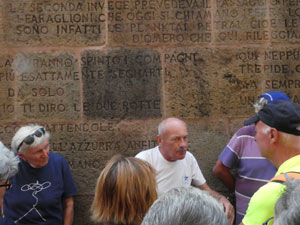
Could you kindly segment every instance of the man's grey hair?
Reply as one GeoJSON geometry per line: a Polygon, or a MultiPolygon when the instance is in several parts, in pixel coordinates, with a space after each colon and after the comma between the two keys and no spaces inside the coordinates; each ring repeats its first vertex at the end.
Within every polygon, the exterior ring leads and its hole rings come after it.
{"type": "Polygon", "coordinates": [[[170,117],[168,118],[167,118],[160,122],[160,124],[158,126],[158,135],[161,136],[165,133],[166,129],[167,123],[173,120],[174,121],[181,122],[185,124],[185,122],[178,118],[174,117],[170,117]]]}
{"type": "Polygon", "coordinates": [[[18,171],[18,167],[19,159],[14,153],[4,146],[4,145],[0,140],[0,180],[5,180],[15,175],[18,171]]]}
{"type": "Polygon", "coordinates": [[[155,201],[145,216],[141,225],[217,225],[230,225],[226,217],[221,204],[215,199],[206,192],[194,187],[181,187],[173,189],[165,194],[155,201]]]}
{"type": "Polygon", "coordinates": [[[256,115],[264,106],[264,105],[268,103],[268,100],[266,98],[262,97],[260,98],[259,98],[257,102],[253,105],[255,110],[256,115]]]}
{"type": "Polygon", "coordinates": [[[18,152],[19,153],[26,154],[27,150],[31,148],[35,147],[39,145],[46,139],[50,140],[50,134],[45,129],[46,133],[40,137],[38,137],[34,136],[34,141],[32,144],[28,145],[24,142],[23,142],[26,137],[33,134],[36,131],[41,128],[43,128],[43,126],[35,124],[29,124],[31,125],[24,126],[20,128],[19,129],[14,136],[11,143],[12,150],[17,153],[18,152]],[[20,147],[19,149],[18,150],[19,145],[20,147]],[[21,147],[20,145],[22,143],[21,147]]]}
{"type": "Polygon", "coordinates": [[[291,179],[290,181],[286,182],[286,190],[283,194],[278,200],[275,207],[275,216],[274,225],[299,225],[300,217],[300,179],[291,179]]]}

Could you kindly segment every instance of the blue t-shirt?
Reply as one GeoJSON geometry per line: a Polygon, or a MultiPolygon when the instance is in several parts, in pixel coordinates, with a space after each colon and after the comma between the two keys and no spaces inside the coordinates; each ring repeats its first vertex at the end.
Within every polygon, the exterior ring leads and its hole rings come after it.
{"type": "Polygon", "coordinates": [[[26,162],[22,160],[19,165],[19,172],[12,179],[12,188],[5,193],[4,200],[4,211],[5,219],[1,220],[0,224],[39,225],[59,225],[63,224],[63,199],[73,196],[77,191],[77,190],[68,165],[65,159],[60,155],[50,152],[48,164],[41,168],[33,168],[26,162]]]}

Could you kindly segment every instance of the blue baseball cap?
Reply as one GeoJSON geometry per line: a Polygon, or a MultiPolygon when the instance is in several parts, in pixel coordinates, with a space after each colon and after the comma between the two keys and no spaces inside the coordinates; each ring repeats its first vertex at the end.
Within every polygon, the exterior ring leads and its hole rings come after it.
{"type": "Polygon", "coordinates": [[[290,98],[285,94],[283,92],[277,91],[270,91],[272,92],[267,92],[259,96],[259,99],[263,97],[264,98],[268,100],[268,103],[277,101],[278,100],[284,100],[290,102],[291,102],[290,98]]]}
{"type": "Polygon", "coordinates": [[[243,123],[246,125],[250,125],[259,121],[261,121],[271,127],[275,128],[279,131],[286,133],[295,135],[300,137],[300,110],[299,106],[291,102],[283,100],[277,100],[279,101],[272,102],[264,105],[264,107],[259,111],[257,115],[254,116],[248,120],[243,123]]]}

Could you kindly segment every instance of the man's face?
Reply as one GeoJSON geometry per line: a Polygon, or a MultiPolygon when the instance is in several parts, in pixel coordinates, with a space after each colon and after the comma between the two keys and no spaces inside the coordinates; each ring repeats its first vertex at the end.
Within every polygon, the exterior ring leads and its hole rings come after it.
{"type": "Polygon", "coordinates": [[[175,121],[173,122],[169,122],[166,126],[165,131],[162,135],[158,136],[158,140],[160,151],[164,153],[163,154],[166,160],[170,161],[174,161],[184,159],[185,157],[188,145],[187,138],[188,135],[187,128],[184,122],[180,121],[175,121]]]}
{"type": "Polygon", "coordinates": [[[269,137],[268,133],[271,132],[267,129],[269,128],[263,123],[264,122],[258,121],[255,126],[256,133],[255,137],[255,141],[256,141],[260,150],[262,156],[266,158],[270,159],[269,142],[269,137]]]}
{"type": "Polygon", "coordinates": [[[41,144],[37,146],[27,150],[27,151],[25,154],[19,153],[19,156],[24,160],[28,162],[32,167],[36,168],[40,168],[46,165],[47,165],[49,158],[49,150],[50,152],[49,142],[46,138],[41,144]]]}

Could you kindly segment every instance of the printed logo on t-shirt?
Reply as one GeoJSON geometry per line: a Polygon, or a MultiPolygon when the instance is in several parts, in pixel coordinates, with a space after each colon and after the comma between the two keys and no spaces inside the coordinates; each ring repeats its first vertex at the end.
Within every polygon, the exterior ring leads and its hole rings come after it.
{"type": "Polygon", "coordinates": [[[21,191],[25,192],[30,191],[32,191],[32,196],[35,200],[35,203],[33,204],[31,209],[29,210],[22,216],[18,219],[13,222],[17,223],[25,217],[32,211],[36,211],[36,212],[40,217],[43,221],[47,221],[46,220],[41,214],[37,208],[39,200],[37,196],[36,196],[37,194],[45,189],[49,188],[51,186],[51,182],[45,182],[41,184],[38,181],[35,183],[26,184],[21,187],[21,191]]]}
{"type": "Polygon", "coordinates": [[[185,175],[183,178],[185,184],[189,184],[189,177],[185,175]]]}

